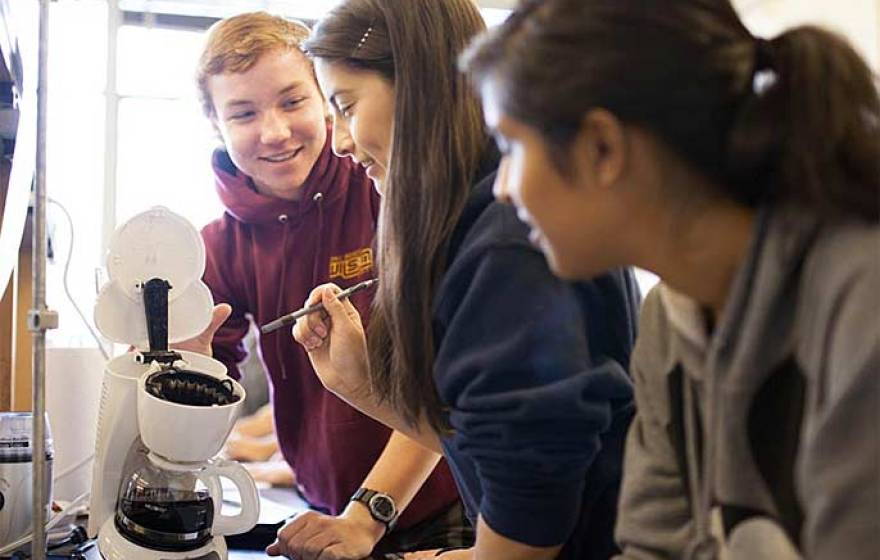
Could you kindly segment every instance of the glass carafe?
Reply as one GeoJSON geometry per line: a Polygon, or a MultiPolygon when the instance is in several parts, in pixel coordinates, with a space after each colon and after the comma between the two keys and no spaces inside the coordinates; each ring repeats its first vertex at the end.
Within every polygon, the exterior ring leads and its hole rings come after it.
{"type": "Polygon", "coordinates": [[[250,530],[257,522],[259,515],[259,498],[253,479],[241,465],[233,461],[216,458],[200,462],[181,463],[170,461],[142,447],[134,446],[126,463],[127,474],[120,485],[115,518],[115,524],[119,532],[131,542],[150,549],[173,552],[194,550],[206,544],[214,537],[241,533],[250,530]],[[224,515],[222,511],[223,493],[222,477],[235,485],[241,505],[236,515],[224,515]]]}
{"type": "Polygon", "coordinates": [[[141,454],[141,461],[121,485],[117,504],[116,525],[121,534],[137,544],[151,549],[167,551],[179,551],[192,550],[203,546],[211,539],[215,512],[215,503],[210,490],[203,479],[202,467],[189,470],[178,468],[172,469],[160,467],[145,454],[141,454]]]}

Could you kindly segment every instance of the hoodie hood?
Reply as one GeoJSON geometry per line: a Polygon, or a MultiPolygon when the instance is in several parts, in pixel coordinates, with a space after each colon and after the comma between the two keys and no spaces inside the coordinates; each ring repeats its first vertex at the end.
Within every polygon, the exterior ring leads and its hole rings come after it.
{"type": "Polygon", "coordinates": [[[241,222],[256,225],[275,224],[281,215],[286,215],[289,220],[294,223],[302,219],[303,215],[316,206],[317,201],[323,198],[323,203],[327,204],[343,196],[348,188],[351,167],[333,154],[331,147],[331,135],[328,130],[327,140],[308,177],[301,187],[302,196],[298,200],[290,201],[262,194],[257,191],[251,178],[240,171],[231,160],[227,151],[223,148],[216,149],[212,158],[217,193],[228,213],[241,222]]]}

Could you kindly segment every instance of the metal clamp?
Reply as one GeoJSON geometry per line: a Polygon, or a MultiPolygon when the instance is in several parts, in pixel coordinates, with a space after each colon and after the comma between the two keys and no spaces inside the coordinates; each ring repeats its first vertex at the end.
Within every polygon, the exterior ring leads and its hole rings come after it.
{"type": "Polygon", "coordinates": [[[29,310],[27,319],[28,329],[32,332],[40,332],[52,329],[57,329],[59,325],[59,318],[57,312],[49,309],[37,310],[29,310]]]}

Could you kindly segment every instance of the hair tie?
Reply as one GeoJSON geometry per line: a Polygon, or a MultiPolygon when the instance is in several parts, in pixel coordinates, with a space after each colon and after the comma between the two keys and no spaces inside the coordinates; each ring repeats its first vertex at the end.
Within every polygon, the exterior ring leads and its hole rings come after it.
{"type": "Polygon", "coordinates": [[[773,69],[775,60],[775,49],[771,41],[760,37],[755,39],[754,44],[754,55],[755,73],[764,70],[773,69]]]}
{"type": "Polygon", "coordinates": [[[761,96],[775,85],[778,81],[778,73],[776,68],[775,49],[771,41],[760,37],[755,39],[754,44],[754,66],[752,84],[752,90],[756,95],[761,96]]]}

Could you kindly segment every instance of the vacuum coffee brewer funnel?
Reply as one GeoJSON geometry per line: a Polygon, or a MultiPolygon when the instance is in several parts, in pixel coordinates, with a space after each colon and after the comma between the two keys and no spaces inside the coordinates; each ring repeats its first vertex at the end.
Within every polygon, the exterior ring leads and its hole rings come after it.
{"type": "Polygon", "coordinates": [[[246,532],[256,524],[259,514],[258,494],[252,478],[240,464],[216,458],[231,430],[246,394],[221,363],[201,354],[170,349],[169,344],[194,338],[210,324],[213,307],[211,293],[201,281],[205,265],[205,251],[201,237],[187,220],[159,206],[132,218],[118,229],[111,240],[107,263],[110,280],[101,290],[95,309],[95,324],[107,338],[136,349],[109,361],[105,368],[98,425],[90,507],[89,535],[98,538],[101,555],[108,560],[130,560],[227,559],[224,535],[246,532]],[[238,489],[241,507],[236,515],[223,515],[223,477],[231,481],[238,489]]]}

